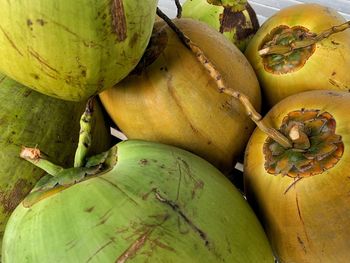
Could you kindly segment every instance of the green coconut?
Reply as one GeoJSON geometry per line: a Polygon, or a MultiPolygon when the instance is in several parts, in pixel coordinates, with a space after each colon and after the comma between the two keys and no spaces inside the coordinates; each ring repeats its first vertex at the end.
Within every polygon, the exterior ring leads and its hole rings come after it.
{"type": "Polygon", "coordinates": [[[256,13],[247,0],[226,0],[222,1],[214,0],[188,0],[183,4],[182,11],[183,17],[191,18],[206,23],[221,33],[242,51],[244,51],[250,40],[252,38],[259,28],[259,24],[256,13]]]}
{"type": "MultiPolygon", "coordinates": [[[[6,228],[3,247],[3,262],[75,262],[196,262],[274,262],[273,256],[263,229],[245,200],[224,175],[203,159],[182,149],[157,143],[134,140],[129,140],[117,144],[105,153],[89,158],[84,166],[64,170],[40,182],[35,189],[16,209],[12,215],[6,228]]],[[[26,159],[36,163],[43,161],[35,155],[31,154],[30,149],[26,149],[21,153],[26,159]]]]}
{"type": "Polygon", "coordinates": [[[81,101],[116,83],[124,77],[136,66],[146,47],[152,31],[156,10],[157,0],[131,0],[127,1],[119,0],[73,0],[46,0],[28,1],[24,0],[10,1],[1,0],[0,19],[0,71],[23,84],[45,94],[66,100],[81,101]]]}
{"type": "MultiPolygon", "coordinates": [[[[0,230],[0,245],[5,225],[11,213],[22,200],[30,191],[38,180],[46,173],[41,170],[25,162],[18,157],[23,145],[42,148],[42,154],[48,156],[61,166],[69,167],[74,156],[78,141],[79,129],[79,120],[80,116],[84,111],[85,103],[68,102],[48,97],[25,87],[5,76],[0,74],[0,102],[1,106],[0,115],[0,230]]],[[[108,149],[110,145],[110,140],[108,136],[108,130],[103,120],[101,110],[96,109],[96,125],[94,139],[91,149],[90,154],[93,154],[108,149]]]]}

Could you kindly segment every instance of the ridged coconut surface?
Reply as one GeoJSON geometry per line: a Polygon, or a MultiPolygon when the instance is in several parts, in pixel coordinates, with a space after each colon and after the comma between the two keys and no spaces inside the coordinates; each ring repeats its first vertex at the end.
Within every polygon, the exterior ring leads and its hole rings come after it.
{"type": "Polygon", "coordinates": [[[248,200],[258,214],[270,240],[279,262],[303,262],[307,263],[322,262],[348,262],[350,255],[349,249],[350,243],[350,220],[349,199],[350,185],[349,180],[350,151],[350,118],[349,114],[350,94],[346,92],[326,91],[310,91],[288,97],[274,106],[265,118],[276,128],[290,138],[294,138],[293,147],[287,150],[275,143],[259,130],[254,132],[247,147],[244,169],[246,195],[248,200]]]}
{"type": "MultiPolygon", "coordinates": [[[[226,172],[232,169],[236,159],[243,150],[254,127],[254,123],[246,116],[245,111],[238,101],[226,95],[219,93],[216,84],[196,58],[180,41],[177,36],[168,26],[161,22],[156,25],[156,30],[149,49],[148,56],[139,66],[138,71],[131,75],[114,87],[100,94],[101,100],[107,111],[118,126],[129,138],[156,141],[177,146],[189,150],[210,161],[221,170],[226,172]]],[[[199,46],[220,72],[225,82],[229,88],[235,89],[247,95],[251,100],[254,106],[259,110],[261,101],[259,85],[253,70],[242,53],[223,36],[218,32],[201,22],[189,19],[174,20],[177,26],[195,43],[199,46]]]]}
{"type": "Polygon", "coordinates": [[[258,51],[266,47],[268,42],[273,43],[284,44],[304,38],[305,34],[319,33],[334,26],[344,23],[345,19],[333,9],[316,4],[305,4],[288,7],[278,12],[267,20],[261,27],[251,41],[245,53],[248,59],[254,68],[257,75],[267,102],[271,106],[289,95],[308,90],[323,89],[328,89],[348,91],[350,87],[350,75],[347,70],[350,66],[350,30],[334,34],[314,45],[288,53],[284,56],[278,55],[259,56],[258,51]]]}
{"type": "Polygon", "coordinates": [[[4,255],[3,262],[20,262],[24,259],[28,262],[105,262],[170,262],[273,262],[273,257],[266,237],[257,219],[243,197],[223,175],[211,165],[199,157],[178,148],[154,143],[130,140],[118,144],[109,154],[110,167],[105,161],[101,172],[86,178],[72,185],[65,179],[66,186],[57,185],[52,189],[39,189],[35,198],[29,197],[17,207],[10,220],[5,233],[3,251],[4,255]]]}
{"type": "MultiPolygon", "coordinates": [[[[2,240],[2,236],[7,220],[11,213],[33,187],[40,177],[46,173],[41,170],[19,158],[20,151],[23,146],[34,147],[41,147],[42,153],[60,165],[68,167],[72,165],[71,160],[73,160],[79,134],[79,122],[80,116],[84,111],[85,103],[76,103],[59,100],[40,94],[19,84],[3,75],[0,75],[0,102],[1,106],[0,113],[0,240],[2,240]]],[[[108,130],[102,118],[101,112],[96,112],[98,116],[96,123],[95,136],[95,142],[92,147],[92,154],[109,148],[110,140],[108,134],[108,130]]]]}
{"type": "Polygon", "coordinates": [[[124,77],[136,66],[146,47],[152,30],[158,0],[73,0],[45,0],[27,1],[23,0],[11,1],[1,0],[0,19],[0,71],[25,85],[48,95],[68,100],[81,101],[116,83],[124,77]]]}

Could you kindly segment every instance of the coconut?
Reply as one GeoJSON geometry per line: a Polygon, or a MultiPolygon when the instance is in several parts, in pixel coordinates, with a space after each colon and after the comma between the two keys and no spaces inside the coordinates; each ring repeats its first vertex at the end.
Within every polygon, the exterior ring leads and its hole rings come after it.
{"type": "Polygon", "coordinates": [[[307,90],[328,89],[348,91],[350,87],[350,76],[346,69],[350,67],[350,30],[335,34],[331,33],[350,26],[345,24],[344,18],[333,9],[316,4],[304,4],[289,7],[281,10],[267,20],[252,39],[245,53],[257,75],[268,105],[272,106],[287,96],[307,90]],[[344,24],[338,28],[333,26],[344,24]]]}
{"type": "Polygon", "coordinates": [[[206,23],[224,35],[229,40],[238,47],[241,51],[245,50],[250,40],[258,30],[259,24],[255,11],[246,0],[229,0],[225,1],[209,0],[188,0],[183,4],[182,11],[182,16],[185,17],[195,19],[206,23]]]}
{"type": "MultiPolygon", "coordinates": [[[[243,197],[221,173],[206,161],[190,153],[175,147],[149,142],[128,140],[117,144],[109,151],[88,159],[85,166],[68,169],[39,183],[36,188],[16,209],[10,219],[5,232],[3,248],[3,262],[20,262],[24,259],[29,262],[168,262],[273,262],[273,257],[266,237],[259,222],[243,197]]],[[[35,163],[42,160],[29,152],[25,157],[35,163]]]]}
{"type": "MultiPolygon", "coordinates": [[[[164,22],[156,23],[154,34],[145,56],[134,73],[130,75],[116,86],[101,93],[100,98],[106,110],[117,125],[126,136],[131,139],[141,139],[160,142],[177,146],[188,150],[208,160],[225,173],[231,170],[236,160],[243,150],[254,128],[254,124],[245,113],[245,108],[234,98],[219,92],[216,83],[190,50],[185,47],[178,37],[164,22]]],[[[224,81],[230,89],[234,89],[248,96],[255,108],[260,109],[260,91],[259,84],[252,68],[241,52],[222,35],[204,23],[189,19],[183,18],[175,21],[177,27],[199,46],[221,74],[220,79],[224,81]]]]}
{"type": "Polygon", "coordinates": [[[265,121],[270,123],[272,127],[279,127],[279,131],[292,141],[292,147],[287,148],[274,141],[258,129],[254,132],[247,147],[244,166],[244,180],[247,199],[258,215],[265,229],[279,262],[347,262],[350,257],[350,222],[349,199],[350,186],[349,182],[350,148],[350,117],[347,113],[350,102],[350,94],[347,92],[319,90],[300,93],[289,97],[276,104],[266,116],[265,121]]]}
{"type": "MultiPolygon", "coordinates": [[[[77,142],[79,131],[79,126],[78,124],[80,116],[84,110],[85,103],[77,103],[61,101],[38,93],[19,84],[4,75],[0,75],[0,99],[1,103],[0,120],[0,210],[0,244],[7,219],[11,213],[33,187],[38,180],[45,174],[42,170],[24,162],[18,158],[22,146],[26,145],[32,147],[41,147],[43,155],[46,155],[53,159],[60,165],[68,167],[72,165],[71,160],[73,159],[77,142]]],[[[108,136],[108,129],[104,122],[101,109],[95,109],[96,121],[96,125],[94,139],[90,153],[91,154],[105,150],[110,146],[110,140],[108,136]]]]}
{"type": "Polygon", "coordinates": [[[100,0],[96,1],[80,0],[62,0],[50,1],[46,0],[30,1],[18,0],[20,1],[2,1],[0,13],[0,71],[19,82],[42,93],[66,100],[81,101],[116,83],[127,75],[138,63],[148,43],[155,17],[157,0],[133,0],[129,1],[117,0],[100,0]]]}

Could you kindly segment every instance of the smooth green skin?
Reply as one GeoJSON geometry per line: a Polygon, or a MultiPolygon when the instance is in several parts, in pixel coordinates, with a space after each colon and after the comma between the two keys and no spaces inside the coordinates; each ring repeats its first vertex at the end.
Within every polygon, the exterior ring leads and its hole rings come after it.
{"type": "MultiPolygon", "coordinates": [[[[58,164],[67,167],[71,166],[77,144],[79,133],[79,119],[85,107],[85,103],[68,102],[48,97],[25,87],[5,76],[0,73],[0,186],[0,245],[5,226],[10,214],[34,186],[38,179],[46,173],[18,157],[21,150],[22,146],[33,147],[38,147],[43,153],[47,155],[58,164]]],[[[106,150],[110,145],[110,140],[108,136],[108,131],[99,109],[98,111],[94,136],[96,141],[92,147],[90,154],[106,150]]]]}
{"type": "Polygon", "coordinates": [[[65,262],[178,262],[274,262],[271,250],[263,230],[245,199],[220,172],[206,161],[190,153],[175,147],[156,143],[129,140],[117,144],[118,151],[117,164],[108,172],[73,185],[58,193],[44,199],[27,208],[20,204],[12,215],[6,229],[3,248],[3,262],[65,262]]]}
{"type": "MultiPolygon", "coordinates": [[[[238,11],[241,11],[245,9],[245,5],[248,1],[227,0],[229,1],[219,1],[215,4],[211,4],[206,0],[187,0],[182,7],[182,16],[204,22],[218,31],[219,31],[220,27],[220,16],[224,11],[224,6],[230,6],[238,11]]],[[[233,27],[231,31],[223,32],[224,36],[233,43],[242,51],[244,51],[250,39],[238,40],[236,34],[236,29],[233,27]]]]}
{"type": "Polygon", "coordinates": [[[73,0],[18,0],[14,1],[0,0],[0,71],[21,83],[42,93],[65,100],[82,101],[106,88],[110,87],[126,76],[138,63],[148,43],[154,23],[157,0],[73,0]],[[113,3],[123,2],[126,24],[126,40],[119,40],[113,26],[112,11],[113,3]]]}

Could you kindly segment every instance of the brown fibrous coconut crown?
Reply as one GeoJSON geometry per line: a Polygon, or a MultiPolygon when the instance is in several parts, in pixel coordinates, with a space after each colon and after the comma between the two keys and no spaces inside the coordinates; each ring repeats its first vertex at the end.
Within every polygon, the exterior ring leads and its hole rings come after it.
{"type": "Polygon", "coordinates": [[[263,63],[265,70],[271,73],[276,74],[284,74],[293,72],[297,71],[303,67],[308,59],[312,56],[316,48],[316,43],[302,48],[293,49],[293,44],[297,41],[302,41],[315,36],[316,35],[312,33],[306,28],[301,26],[297,26],[291,27],[284,25],[282,25],[275,28],[265,37],[260,46],[260,49],[265,49],[269,48],[273,46],[281,46],[290,47],[292,50],[283,54],[273,54],[267,55],[263,57],[263,63]]]}
{"type": "Polygon", "coordinates": [[[285,148],[270,138],[267,138],[264,144],[263,149],[265,157],[265,168],[268,173],[275,175],[280,175],[298,178],[307,177],[320,174],[336,165],[343,155],[344,149],[344,145],[341,136],[336,134],[336,121],[330,113],[326,112],[321,113],[319,110],[309,110],[301,109],[289,113],[283,120],[279,131],[291,140],[294,145],[290,148],[285,148]]]}

